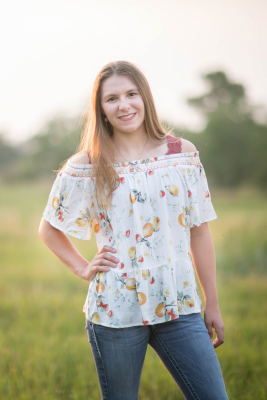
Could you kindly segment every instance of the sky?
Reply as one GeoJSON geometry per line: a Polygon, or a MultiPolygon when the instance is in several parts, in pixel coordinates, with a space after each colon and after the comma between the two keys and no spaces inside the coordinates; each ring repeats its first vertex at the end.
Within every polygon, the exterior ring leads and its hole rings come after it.
{"type": "Polygon", "coordinates": [[[221,70],[225,71],[231,80],[244,84],[251,103],[267,106],[267,1],[261,0],[79,0],[1,0],[0,29],[0,38],[2,61],[0,67],[0,130],[11,143],[17,144],[36,134],[49,119],[57,115],[78,116],[84,112],[87,106],[95,77],[103,66],[111,61],[124,60],[132,62],[140,68],[149,82],[159,116],[172,124],[200,131],[204,122],[194,109],[186,105],[186,98],[200,95],[208,89],[201,76],[206,73],[221,70]]]}

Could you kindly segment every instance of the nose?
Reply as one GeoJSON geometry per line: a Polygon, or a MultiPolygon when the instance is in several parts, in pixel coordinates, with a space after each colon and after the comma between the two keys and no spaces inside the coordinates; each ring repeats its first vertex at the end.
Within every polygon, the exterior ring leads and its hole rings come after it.
{"type": "Polygon", "coordinates": [[[119,108],[120,110],[125,111],[129,110],[130,106],[127,101],[127,99],[121,99],[120,101],[119,108]]]}

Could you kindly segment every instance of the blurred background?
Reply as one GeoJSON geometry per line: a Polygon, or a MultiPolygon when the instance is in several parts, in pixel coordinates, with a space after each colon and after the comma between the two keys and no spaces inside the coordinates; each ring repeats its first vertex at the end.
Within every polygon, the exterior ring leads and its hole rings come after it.
{"type": "MultiPolygon", "coordinates": [[[[158,113],[164,125],[172,128],[174,134],[190,141],[196,146],[207,175],[213,204],[219,218],[209,224],[213,237],[217,263],[217,285],[220,309],[225,327],[225,343],[215,349],[223,372],[229,399],[267,399],[266,323],[267,301],[267,75],[267,3],[259,0],[214,1],[146,0],[106,0],[50,1],[11,0],[1,2],[0,35],[2,57],[0,79],[0,185],[0,237],[1,270],[0,291],[0,341],[1,347],[0,368],[0,397],[9,400],[99,399],[101,395],[92,354],[87,338],[82,310],[88,285],[65,268],[42,243],[37,232],[55,175],[61,163],[75,153],[83,126],[85,113],[95,77],[101,68],[110,61],[127,60],[134,63],[143,71],[151,87],[158,113]]],[[[152,349],[148,348],[141,381],[140,399],[179,400],[184,398],[170,375],[152,349]]],[[[90,242],[70,238],[78,250],[90,261],[97,251],[94,234],[90,242]]]]}

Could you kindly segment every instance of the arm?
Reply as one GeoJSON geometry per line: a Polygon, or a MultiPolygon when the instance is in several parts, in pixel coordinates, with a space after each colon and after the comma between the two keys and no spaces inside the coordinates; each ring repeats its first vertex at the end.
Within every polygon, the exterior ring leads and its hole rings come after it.
{"type": "Polygon", "coordinates": [[[106,245],[98,252],[90,263],[79,253],[66,234],[55,228],[43,218],[42,218],[38,232],[41,239],[50,250],[64,265],[76,275],[85,280],[92,281],[98,271],[108,272],[112,266],[114,269],[120,261],[109,252],[116,253],[116,249],[106,245]]]}
{"type": "MultiPolygon", "coordinates": [[[[105,246],[98,252],[90,263],[79,253],[68,237],[65,232],[69,232],[70,236],[74,231],[77,236],[75,221],[80,212],[80,208],[89,214],[87,201],[87,197],[83,196],[81,192],[74,191],[75,181],[67,176],[61,175],[57,175],[57,182],[54,184],[49,196],[49,202],[47,205],[46,210],[41,221],[38,233],[41,239],[44,243],[59,260],[69,269],[75,274],[85,280],[91,281],[98,271],[108,271],[110,266],[116,267],[114,258],[108,251],[116,252],[117,251],[109,246],[105,246]],[[65,205],[68,212],[64,217],[64,224],[62,225],[57,213],[56,207],[67,198],[65,205]],[[83,199],[82,206],[78,200],[83,199]],[[52,197],[57,200],[53,204],[52,197]],[[67,219],[70,215],[70,220],[67,219]]],[[[74,156],[71,161],[75,164],[88,164],[88,154],[82,153],[74,156]]],[[[88,239],[88,223],[82,226],[84,230],[79,230],[80,238],[88,239]]]]}
{"type": "Polygon", "coordinates": [[[89,263],[77,250],[74,246],[71,241],[66,234],[55,228],[48,222],[43,218],[42,218],[38,232],[39,236],[43,242],[60,261],[69,269],[76,275],[83,278],[83,273],[89,263]]]}
{"type": "MultiPolygon", "coordinates": [[[[85,268],[89,263],[77,250],[68,237],[64,232],[56,228],[51,224],[43,217],[41,220],[40,226],[38,232],[39,236],[43,242],[60,261],[77,276],[83,277],[83,272],[85,268]]],[[[83,153],[84,154],[74,155],[73,162],[77,163],[84,164],[88,163],[88,155],[83,153]]]]}
{"type": "Polygon", "coordinates": [[[215,254],[211,235],[207,221],[199,226],[190,229],[191,245],[191,254],[196,271],[203,293],[206,306],[204,313],[204,320],[211,338],[213,338],[213,334],[212,327],[216,331],[217,337],[212,344],[216,347],[224,343],[224,326],[220,312],[216,284],[216,269],[215,254]]]}
{"type": "MultiPolygon", "coordinates": [[[[218,337],[213,342],[214,348],[224,343],[224,326],[220,312],[216,284],[216,266],[214,249],[211,234],[209,229],[208,222],[204,222],[199,226],[195,226],[190,229],[191,253],[195,269],[203,292],[206,305],[204,313],[204,321],[209,333],[210,337],[213,338],[213,327],[218,337]]],[[[194,152],[198,149],[189,141],[182,138],[182,152],[194,152]]]]}

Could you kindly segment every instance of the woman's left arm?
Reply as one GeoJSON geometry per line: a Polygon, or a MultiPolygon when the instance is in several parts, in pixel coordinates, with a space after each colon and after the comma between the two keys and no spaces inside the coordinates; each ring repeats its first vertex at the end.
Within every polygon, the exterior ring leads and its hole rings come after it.
{"type": "Polygon", "coordinates": [[[224,324],[220,312],[216,284],[216,264],[214,248],[212,238],[207,221],[199,226],[190,229],[191,243],[191,252],[192,258],[195,268],[203,293],[206,306],[204,312],[204,321],[209,333],[211,340],[213,337],[213,332],[212,328],[216,331],[217,336],[213,343],[214,349],[224,343],[224,324]]]}

